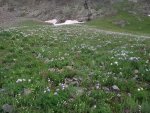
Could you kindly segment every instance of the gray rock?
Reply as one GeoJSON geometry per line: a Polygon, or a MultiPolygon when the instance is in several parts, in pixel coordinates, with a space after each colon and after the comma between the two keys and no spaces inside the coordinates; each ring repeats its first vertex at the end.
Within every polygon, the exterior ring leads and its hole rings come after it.
{"type": "Polygon", "coordinates": [[[128,24],[129,24],[127,21],[123,20],[117,20],[112,23],[120,27],[124,27],[128,24]]]}
{"type": "Polygon", "coordinates": [[[113,84],[112,89],[116,91],[120,91],[121,90],[117,87],[119,86],[114,85],[113,84]]]}
{"type": "Polygon", "coordinates": [[[66,66],[66,68],[70,70],[74,70],[72,66],[66,66]]]}
{"type": "Polygon", "coordinates": [[[6,104],[5,103],[2,107],[3,111],[7,113],[12,113],[14,109],[12,105],[6,104]]]}
{"type": "Polygon", "coordinates": [[[139,73],[139,70],[135,69],[137,70],[134,70],[134,73],[137,74],[139,73]]]}
{"type": "Polygon", "coordinates": [[[74,99],[75,98],[79,96],[82,96],[84,94],[85,90],[84,88],[80,87],[73,87],[73,92],[72,90],[71,95],[74,99]]]}
{"type": "Polygon", "coordinates": [[[2,88],[1,90],[0,88],[0,93],[4,93],[6,90],[2,88]]]}
{"type": "Polygon", "coordinates": [[[111,92],[110,91],[110,89],[106,87],[103,87],[103,90],[107,93],[111,92]]]}
{"type": "Polygon", "coordinates": [[[25,94],[23,95],[28,95],[32,93],[32,90],[30,89],[24,89],[23,93],[25,94]]]}
{"type": "Polygon", "coordinates": [[[76,90],[76,94],[77,96],[81,96],[84,92],[84,89],[80,87],[77,87],[76,90]]]}
{"type": "Polygon", "coordinates": [[[76,86],[79,86],[80,82],[81,82],[82,78],[78,78],[74,77],[73,78],[69,79],[71,78],[66,78],[65,80],[65,84],[76,86]]]}
{"type": "Polygon", "coordinates": [[[129,60],[135,62],[137,62],[141,59],[138,57],[130,57],[129,60]]]}
{"type": "Polygon", "coordinates": [[[117,94],[117,97],[121,97],[121,94],[117,94]]]}
{"type": "Polygon", "coordinates": [[[101,88],[101,84],[98,83],[95,85],[96,89],[100,89],[101,88]]]}
{"type": "Polygon", "coordinates": [[[131,93],[128,93],[128,96],[131,97],[131,93]]]}
{"type": "Polygon", "coordinates": [[[129,0],[127,1],[137,3],[139,1],[137,0],[129,0]]]}
{"type": "Polygon", "coordinates": [[[133,80],[137,80],[139,78],[138,75],[135,75],[133,78],[133,80]]]}

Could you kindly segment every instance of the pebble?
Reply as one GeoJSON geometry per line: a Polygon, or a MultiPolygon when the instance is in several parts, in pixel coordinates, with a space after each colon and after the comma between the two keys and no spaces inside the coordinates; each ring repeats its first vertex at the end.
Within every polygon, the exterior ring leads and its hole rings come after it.
{"type": "Polygon", "coordinates": [[[117,87],[119,86],[114,85],[112,86],[113,90],[118,91],[119,91],[121,90],[117,87]]]}
{"type": "Polygon", "coordinates": [[[1,90],[0,88],[0,93],[4,93],[5,91],[6,90],[2,88],[1,90]]]}
{"type": "Polygon", "coordinates": [[[84,92],[84,89],[79,87],[77,88],[76,89],[76,94],[77,96],[81,96],[84,92]]]}
{"type": "Polygon", "coordinates": [[[134,70],[134,73],[137,74],[139,73],[139,70],[134,70]]]}
{"type": "Polygon", "coordinates": [[[133,78],[133,80],[137,80],[139,78],[138,75],[135,75],[133,78]]]}
{"type": "Polygon", "coordinates": [[[107,93],[111,92],[110,91],[110,89],[106,87],[103,87],[103,90],[107,93]]]}
{"type": "Polygon", "coordinates": [[[26,96],[32,93],[32,90],[30,89],[24,89],[23,93],[24,91],[24,95],[26,95],[26,96]]]}
{"type": "Polygon", "coordinates": [[[131,93],[128,93],[128,96],[131,97],[131,93]]]}
{"type": "Polygon", "coordinates": [[[13,106],[8,104],[4,104],[2,107],[3,111],[7,113],[12,113],[13,111],[13,106]]]}

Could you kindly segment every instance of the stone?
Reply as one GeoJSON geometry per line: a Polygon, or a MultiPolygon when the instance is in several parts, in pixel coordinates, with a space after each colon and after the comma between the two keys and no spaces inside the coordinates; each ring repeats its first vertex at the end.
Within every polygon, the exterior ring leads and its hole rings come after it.
{"type": "Polygon", "coordinates": [[[137,0],[129,0],[127,1],[137,3],[139,1],[137,0]]]}
{"type": "Polygon", "coordinates": [[[77,96],[82,96],[84,94],[85,90],[84,88],[80,87],[73,87],[73,89],[71,93],[71,97],[74,98],[79,97],[77,96]]]}
{"type": "Polygon", "coordinates": [[[139,60],[139,58],[137,57],[130,57],[129,60],[134,62],[138,62],[139,60]]]}
{"type": "Polygon", "coordinates": [[[0,93],[4,93],[5,91],[6,90],[2,88],[1,90],[0,88],[0,93]]]}
{"type": "Polygon", "coordinates": [[[110,89],[106,87],[103,87],[103,90],[107,93],[111,92],[110,91],[110,89]]]}
{"type": "Polygon", "coordinates": [[[139,73],[139,70],[135,69],[137,70],[134,70],[134,73],[137,74],[139,73]]]}
{"type": "Polygon", "coordinates": [[[57,71],[56,70],[55,68],[49,68],[48,71],[53,72],[57,71]]]}
{"type": "Polygon", "coordinates": [[[27,96],[28,95],[32,93],[32,90],[30,89],[24,89],[23,94],[27,96]]]}
{"type": "Polygon", "coordinates": [[[79,85],[78,81],[73,81],[69,84],[75,86],[79,86],[79,85]]]}
{"type": "Polygon", "coordinates": [[[100,89],[101,88],[101,84],[98,83],[95,85],[96,89],[100,89]]]}
{"type": "Polygon", "coordinates": [[[138,80],[139,76],[138,78],[138,75],[135,75],[133,78],[133,80],[138,80]]]}
{"type": "Polygon", "coordinates": [[[8,104],[4,104],[2,107],[2,110],[7,113],[12,113],[14,108],[13,107],[13,106],[8,104]]]}
{"type": "Polygon", "coordinates": [[[76,90],[76,94],[77,96],[81,96],[84,92],[84,89],[80,87],[77,87],[76,90]]]}
{"type": "Polygon", "coordinates": [[[131,93],[128,93],[128,96],[131,97],[131,93]]]}
{"type": "Polygon", "coordinates": [[[72,70],[73,70],[73,67],[71,66],[66,66],[67,69],[72,70]]]}
{"type": "Polygon", "coordinates": [[[67,84],[75,86],[79,86],[79,82],[78,78],[75,78],[75,77],[71,79],[70,78],[66,78],[65,80],[65,84],[67,84]]]}
{"type": "Polygon", "coordinates": [[[117,97],[121,97],[121,94],[117,94],[117,97]]]}
{"type": "Polygon", "coordinates": [[[120,91],[121,90],[117,87],[119,86],[114,85],[113,84],[112,89],[116,91],[120,91]]]}
{"type": "Polygon", "coordinates": [[[123,20],[117,20],[112,23],[120,27],[124,27],[128,24],[129,24],[127,21],[123,20]]]}

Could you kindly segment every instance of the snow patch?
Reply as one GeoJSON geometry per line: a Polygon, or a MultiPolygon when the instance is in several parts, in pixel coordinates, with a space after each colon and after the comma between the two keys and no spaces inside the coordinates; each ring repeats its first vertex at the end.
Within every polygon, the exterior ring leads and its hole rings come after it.
{"type": "Polygon", "coordinates": [[[57,19],[54,19],[50,20],[44,22],[49,23],[50,23],[54,25],[55,26],[69,25],[76,24],[80,24],[85,22],[80,22],[77,20],[67,20],[63,23],[56,23],[59,21],[57,19]]]}
{"type": "Polygon", "coordinates": [[[56,24],[57,23],[57,19],[51,19],[53,20],[44,21],[47,23],[56,24]]]}

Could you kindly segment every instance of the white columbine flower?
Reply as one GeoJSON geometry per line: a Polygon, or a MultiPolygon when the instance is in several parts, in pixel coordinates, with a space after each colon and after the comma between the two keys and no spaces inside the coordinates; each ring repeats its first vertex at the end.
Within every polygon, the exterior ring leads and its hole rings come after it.
{"type": "Polygon", "coordinates": [[[141,91],[144,89],[141,87],[136,90],[141,91]]]}
{"type": "Polygon", "coordinates": [[[28,79],[28,82],[31,82],[31,79],[28,79]]]}
{"type": "Polygon", "coordinates": [[[27,79],[22,79],[23,82],[27,81],[25,80],[27,79]]]}
{"type": "Polygon", "coordinates": [[[113,63],[117,65],[118,65],[118,64],[117,60],[116,62],[113,63]]]}
{"type": "Polygon", "coordinates": [[[15,82],[18,83],[22,82],[22,79],[19,79],[15,82]]]}
{"type": "Polygon", "coordinates": [[[58,95],[58,93],[56,92],[54,92],[54,95],[58,95]]]}

